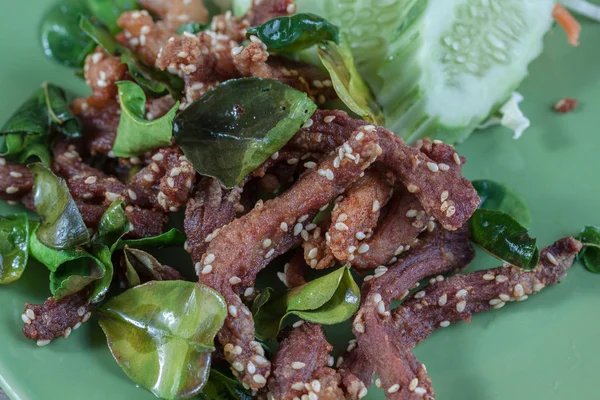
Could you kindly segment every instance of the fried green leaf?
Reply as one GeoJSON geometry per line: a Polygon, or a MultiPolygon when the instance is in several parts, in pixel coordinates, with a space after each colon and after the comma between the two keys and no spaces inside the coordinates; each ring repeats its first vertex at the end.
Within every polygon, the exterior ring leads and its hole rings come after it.
{"type": "Polygon", "coordinates": [[[161,263],[150,254],[141,250],[130,248],[126,246],[124,250],[126,266],[126,278],[130,287],[134,287],[148,281],[161,281],[163,280],[160,272],[163,268],[161,263]]]}
{"type": "Polygon", "coordinates": [[[112,251],[114,251],[118,243],[123,236],[131,230],[131,224],[124,210],[125,203],[122,201],[114,201],[104,213],[100,220],[95,234],[91,241],[95,244],[108,247],[112,251]]]}
{"type": "Polygon", "coordinates": [[[363,79],[358,71],[353,58],[350,47],[344,38],[339,45],[333,42],[329,42],[319,47],[318,52],[318,56],[330,75],[333,86],[340,99],[352,111],[364,119],[383,126],[385,122],[382,111],[375,99],[368,85],[363,79]]]}
{"type": "Polygon", "coordinates": [[[504,212],[484,209],[477,209],[469,221],[471,230],[471,239],[483,249],[495,257],[503,261],[526,270],[531,270],[536,267],[539,260],[539,251],[536,245],[536,239],[530,237],[526,228],[522,226],[512,217],[504,212]]]}
{"type": "Polygon", "coordinates": [[[589,271],[600,274],[600,227],[596,226],[586,226],[578,236],[577,239],[581,241],[584,245],[578,256],[579,260],[581,260],[589,271]]]}
{"type": "Polygon", "coordinates": [[[89,241],[90,237],[88,230],[64,180],[58,177],[40,163],[36,163],[29,166],[33,179],[34,184],[32,193],[36,210],[40,218],[40,225],[36,232],[37,237],[41,243],[51,248],[60,250],[84,245],[89,241]]]}
{"type": "Polygon", "coordinates": [[[255,35],[271,50],[283,52],[296,52],[313,46],[322,43],[332,41],[339,44],[339,28],[323,18],[313,14],[305,13],[301,13],[290,16],[284,16],[275,18],[257,27],[251,27],[247,29],[247,35],[255,35]]]}
{"type": "Polygon", "coordinates": [[[532,221],[530,211],[524,199],[512,189],[505,185],[489,180],[476,180],[471,182],[481,198],[481,204],[479,208],[491,210],[501,211],[511,216],[525,228],[530,228],[532,221]]]}
{"type": "Polygon", "coordinates": [[[21,213],[9,216],[0,216],[0,284],[7,284],[19,279],[26,267],[28,258],[29,223],[26,213],[21,213]]]}
{"type": "Polygon", "coordinates": [[[207,382],[199,396],[199,400],[252,400],[253,396],[237,381],[225,375],[214,369],[211,369],[208,381],[207,382]]]}
{"type": "Polygon", "coordinates": [[[188,23],[184,24],[177,30],[177,34],[181,35],[185,32],[190,32],[188,33],[196,34],[205,30],[209,28],[211,24],[195,22],[193,23],[188,23]]]}
{"type": "Polygon", "coordinates": [[[269,157],[283,147],[315,111],[316,106],[306,94],[274,80],[255,78],[243,78],[225,82],[208,92],[189,106],[174,119],[174,132],[176,141],[196,170],[201,174],[213,177],[229,188],[236,186],[247,174],[257,168],[269,157]]]}
{"type": "Polygon", "coordinates": [[[113,147],[113,151],[117,157],[133,157],[155,148],[166,147],[171,145],[172,132],[172,122],[178,108],[178,104],[175,104],[163,117],[153,120],[145,120],[145,114],[146,96],[142,88],[135,83],[130,81],[117,82],[119,94],[121,112],[119,125],[117,131],[117,135],[113,147]]]}
{"type": "Polygon", "coordinates": [[[128,290],[122,294],[109,300],[100,310],[99,322],[107,338],[109,347],[116,361],[126,374],[136,383],[149,390],[158,397],[165,399],[179,399],[191,397],[200,393],[208,378],[214,338],[224,321],[227,312],[225,301],[217,292],[201,284],[182,281],[154,281],[128,290]]]}
{"type": "Polygon", "coordinates": [[[186,239],[185,234],[177,229],[174,228],[160,235],[152,237],[137,239],[128,239],[119,241],[117,248],[122,249],[126,246],[133,248],[144,248],[153,247],[157,248],[166,247],[183,246],[186,239]]]}
{"type": "Polygon", "coordinates": [[[12,115],[0,130],[0,155],[6,156],[13,161],[24,163],[33,157],[38,157],[45,165],[50,166],[50,145],[56,134],[61,133],[68,137],[74,138],[82,136],[82,130],[80,122],[70,111],[69,105],[73,96],[61,88],[50,83],[43,83],[12,115]]]}
{"type": "MultiPolygon", "coordinates": [[[[108,28],[109,32],[114,35],[122,30],[117,24],[117,20],[123,12],[139,9],[139,3],[135,0],[85,0],[90,13],[93,16],[108,28]]],[[[76,25],[79,26],[79,19],[76,20],[76,25]]]]}
{"type": "Polygon", "coordinates": [[[161,71],[143,64],[130,49],[122,45],[105,29],[93,24],[87,17],[81,17],[80,22],[80,27],[89,37],[109,54],[115,56],[120,56],[122,63],[128,66],[129,72],[136,82],[151,94],[156,97],[162,96],[168,93],[175,99],[180,99],[184,86],[183,80],[179,77],[165,71],[161,71]]]}
{"type": "Polygon", "coordinates": [[[283,323],[285,318],[293,314],[304,320],[325,325],[333,325],[347,320],[357,311],[360,301],[360,291],[351,274],[350,269],[346,266],[303,285],[290,289],[283,295],[275,298],[271,298],[272,292],[266,290],[263,295],[256,299],[253,307],[256,331],[257,337],[264,340],[275,338],[283,323]]]}

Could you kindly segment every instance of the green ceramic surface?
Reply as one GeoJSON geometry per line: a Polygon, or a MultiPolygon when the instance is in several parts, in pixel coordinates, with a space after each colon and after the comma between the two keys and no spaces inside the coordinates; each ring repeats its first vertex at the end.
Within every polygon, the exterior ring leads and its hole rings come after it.
{"type": "MultiPolygon", "coordinates": [[[[600,183],[596,174],[598,166],[600,107],[600,25],[584,21],[580,48],[569,47],[562,31],[555,29],[547,35],[545,51],[532,66],[530,75],[520,88],[525,97],[523,110],[533,123],[522,139],[514,141],[507,130],[492,129],[477,133],[458,149],[469,159],[465,172],[468,178],[491,178],[510,185],[524,197],[531,207],[533,219],[532,234],[538,237],[540,245],[546,245],[563,236],[576,233],[586,224],[600,224],[600,183]],[[579,99],[580,107],[572,114],[560,115],[551,111],[552,104],[567,95],[579,99]]],[[[416,348],[416,354],[427,366],[439,398],[443,400],[599,399],[598,387],[600,322],[600,276],[591,274],[577,263],[560,285],[550,288],[522,303],[512,303],[501,309],[474,316],[471,324],[459,323],[437,332],[416,348]]],[[[65,340],[58,340],[41,349],[23,337],[21,315],[25,301],[42,303],[48,295],[48,271],[33,263],[16,283],[0,288],[0,385],[13,400],[96,400],[153,399],[153,395],[133,385],[112,359],[101,331],[93,319],[65,340]]],[[[49,80],[85,94],[85,85],[68,71],[44,58],[36,37],[38,21],[51,0],[4,1],[0,13],[0,122],[4,122],[12,112],[42,81],[49,80]]],[[[342,344],[350,338],[349,325],[327,329],[331,342],[342,344]]],[[[470,268],[492,267],[495,261],[481,254],[470,268]]],[[[373,386],[366,399],[384,399],[382,392],[373,386]]],[[[0,204],[0,213],[7,214],[21,209],[0,204]]]]}

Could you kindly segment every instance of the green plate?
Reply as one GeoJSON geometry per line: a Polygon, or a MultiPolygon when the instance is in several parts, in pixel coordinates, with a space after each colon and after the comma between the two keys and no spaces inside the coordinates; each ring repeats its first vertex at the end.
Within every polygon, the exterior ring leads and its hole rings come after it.
{"type": "MultiPolygon", "coordinates": [[[[543,246],[558,238],[578,232],[585,224],[600,224],[600,183],[592,168],[598,168],[600,91],[599,64],[600,24],[584,23],[580,48],[569,47],[562,32],[557,28],[547,36],[545,51],[531,68],[531,75],[520,88],[525,97],[523,108],[532,121],[532,126],[519,141],[512,140],[510,131],[491,129],[477,133],[458,149],[469,158],[465,175],[470,178],[491,178],[508,184],[520,192],[530,205],[534,220],[532,232],[543,246]],[[566,96],[580,99],[580,107],[572,114],[560,115],[550,111],[554,102],[566,96]]],[[[600,276],[593,275],[577,263],[561,284],[534,296],[524,303],[510,304],[501,309],[474,316],[471,324],[459,323],[436,333],[416,348],[416,355],[426,364],[439,399],[538,399],[553,400],[598,398],[600,318],[600,276]]],[[[41,349],[23,337],[21,316],[24,302],[43,302],[48,295],[47,271],[33,264],[16,283],[0,288],[0,384],[12,399],[26,400],[53,399],[69,400],[132,399],[154,399],[153,395],[129,381],[112,359],[97,323],[93,319],[65,340],[58,340],[41,349]]],[[[83,84],[67,70],[46,60],[40,50],[36,36],[37,22],[50,0],[3,1],[0,17],[1,62],[0,67],[0,123],[4,121],[19,104],[43,81],[48,80],[85,93],[83,84]]],[[[327,329],[332,342],[342,344],[351,338],[347,324],[327,329]]],[[[471,268],[493,267],[495,261],[481,255],[471,268]]],[[[384,399],[380,389],[372,387],[367,399],[384,399]]],[[[0,204],[0,214],[14,213],[18,208],[0,204]]]]}

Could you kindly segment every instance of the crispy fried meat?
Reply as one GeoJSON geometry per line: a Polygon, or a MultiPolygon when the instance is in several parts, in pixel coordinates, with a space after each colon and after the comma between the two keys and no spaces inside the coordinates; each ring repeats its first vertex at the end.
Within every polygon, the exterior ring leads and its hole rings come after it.
{"type": "Polygon", "coordinates": [[[328,239],[330,238],[330,234],[327,230],[331,224],[329,217],[318,225],[311,234],[302,232],[304,257],[307,265],[310,265],[311,268],[319,270],[328,268],[334,266],[335,262],[335,258],[328,244],[328,239]]]}
{"type": "Polygon", "coordinates": [[[306,265],[304,261],[304,256],[302,251],[298,250],[290,260],[289,262],[284,265],[284,272],[278,272],[278,276],[285,285],[290,288],[300,286],[306,283],[305,276],[306,265]]]}
{"type": "Polygon", "coordinates": [[[92,90],[92,94],[86,98],[87,105],[93,108],[102,109],[113,102],[118,93],[118,89],[115,83],[123,80],[128,77],[128,71],[127,66],[121,63],[120,57],[110,56],[104,52],[101,48],[97,48],[95,52],[86,57],[84,68],[84,75],[86,83],[92,90]]]}
{"type": "MultiPolygon", "coordinates": [[[[400,346],[392,333],[395,329],[391,321],[389,309],[392,300],[404,298],[417,282],[429,276],[441,274],[464,267],[473,259],[475,254],[469,240],[469,229],[464,227],[456,231],[447,231],[438,229],[426,234],[413,248],[409,253],[388,269],[380,266],[374,276],[368,277],[362,289],[361,306],[353,321],[353,331],[357,338],[358,347],[370,362],[386,389],[394,388],[398,385],[398,390],[407,390],[412,379],[416,377],[420,380],[422,387],[429,391],[431,384],[425,372],[410,350],[400,346]]],[[[341,366],[342,376],[351,374],[357,367],[346,364],[341,366]]],[[[352,398],[357,397],[358,393],[349,393],[352,398]]],[[[372,382],[363,382],[367,387],[372,382]]],[[[364,367],[364,361],[357,364],[364,367]]],[[[361,375],[367,375],[362,370],[361,375]]]]}
{"type": "Polygon", "coordinates": [[[253,0],[252,5],[245,17],[249,22],[251,26],[258,26],[274,18],[291,15],[295,14],[297,8],[293,0],[253,0]]]}
{"type": "Polygon", "coordinates": [[[174,32],[178,30],[181,25],[194,22],[208,22],[208,12],[204,4],[203,0],[140,0],[140,5],[144,8],[159,16],[167,28],[174,32]]]}
{"type": "Polygon", "coordinates": [[[13,201],[18,201],[32,190],[33,182],[31,174],[27,167],[24,165],[10,162],[0,156],[0,200],[13,201]]]}
{"type": "Polygon", "coordinates": [[[71,106],[75,114],[81,122],[83,130],[85,133],[84,138],[87,147],[92,156],[113,154],[111,152],[115,140],[120,119],[120,107],[115,98],[101,108],[90,107],[86,98],[79,98],[74,101],[71,106]]]}
{"type": "Polygon", "coordinates": [[[136,11],[123,12],[117,21],[118,26],[122,28],[123,32],[117,35],[117,39],[124,45],[130,48],[139,55],[140,59],[146,64],[150,66],[154,66],[161,50],[170,37],[175,36],[174,31],[170,30],[163,21],[154,22],[150,14],[146,10],[136,11]]]}
{"type": "Polygon", "coordinates": [[[268,392],[277,400],[289,400],[304,397],[332,400],[344,399],[344,393],[340,387],[341,379],[334,369],[330,368],[334,362],[330,354],[332,347],[327,341],[321,325],[305,322],[291,330],[290,334],[281,341],[279,349],[273,357],[273,372],[268,381],[268,392]]]}
{"type": "Polygon", "coordinates": [[[481,201],[471,183],[462,177],[459,169],[450,167],[453,162],[457,167],[463,164],[463,159],[450,147],[437,142],[432,142],[433,152],[439,144],[449,162],[437,163],[420,150],[409,146],[401,139],[384,128],[370,125],[365,121],[353,119],[341,111],[318,110],[311,118],[312,123],[298,133],[289,143],[288,148],[316,152],[328,152],[338,146],[358,127],[365,127],[378,135],[383,152],[379,160],[387,169],[396,174],[397,178],[406,186],[407,190],[416,196],[428,215],[433,216],[445,229],[455,230],[462,226],[470,217],[481,201]]]}
{"type": "Polygon", "coordinates": [[[210,177],[203,177],[195,189],[186,206],[184,225],[187,241],[186,251],[190,253],[193,260],[199,261],[205,253],[212,239],[217,236],[220,229],[235,219],[237,210],[240,200],[242,188],[226,189],[222,187],[218,180],[210,177]]]}
{"type": "Polygon", "coordinates": [[[25,324],[23,330],[26,337],[37,341],[38,346],[44,346],[50,343],[54,339],[60,337],[66,338],[70,335],[72,331],[77,329],[90,318],[93,306],[89,302],[89,292],[85,289],[77,293],[65,297],[57,301],[53,298],[49,298],[41,305],[26,303],[22,319],[25,324]]]}
{"type": "Polygon", "coordinates": [[[274,258],[288,251],[292,245],[298,242],[300,233],[310,221],[310,216],[345,190],[376,158],[381,153],[374,134],[363,131],[356,131],[347,143],[360,158],[359,164],[346,158],[336,167],[337,153],[326,158],[315,168],[302,175],[294,186],[280,196],[256,206],[253,210],[222,228],[212,239],[202,260],[194,259],[199,265],[201,282],[219,291],[228,303],[229,314],[217,338],[224,347],[226,359],[234,366],[234,372],[244,384],[254,389],[263,387],[270,372],[270,363],[256,363],[256,357],[262,350],[260,344],[254,342],[254,327],[251,314],[236,293],[243,288],[253,286],[256,274],[274,258]],[[248,361],[253,361],[253,367],[248,368],[248,361]]]}
{"type": "Polygon", "coordinates": [[[363,242],[365,238],[370,237],[379,219],[381,210],[386,204],[392,195],[393,187],[383,174],[378,169],[369,169],[364,176],[346,191],[342,200],[336,203],[331,215],[332,222],[329,231],[329,238],[328,243],[332,253],[336,259],[343,263],[354,260],[355,256],[362,257],[374,252],[368,244],[363,242]]]}
{"type": "Polygon", "coordinates": [[[251,25],[246,17],[239,18],[232,15],[231,11],[227,11],[225,14],[217,15],[213,17],[211,24],[211,29],[216,33],[224,35],[230,38],[230,39],[239,43],[243,42],[246,38],[246,29],[251,25]]]}

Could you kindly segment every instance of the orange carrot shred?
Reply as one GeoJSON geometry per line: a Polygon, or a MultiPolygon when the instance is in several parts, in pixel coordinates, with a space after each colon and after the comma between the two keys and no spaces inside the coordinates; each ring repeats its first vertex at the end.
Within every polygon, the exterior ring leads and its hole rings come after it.
{"type": "Polygon", "coordinates": [[[560,26],[564,29],[568,39],[570,45],[575,46],[579,46],[579,38],[581,30],[581,26],[577,20],[572,16],[570,12],[561,5],[557,3],[553,10],[553,16],[560,26]]]}

